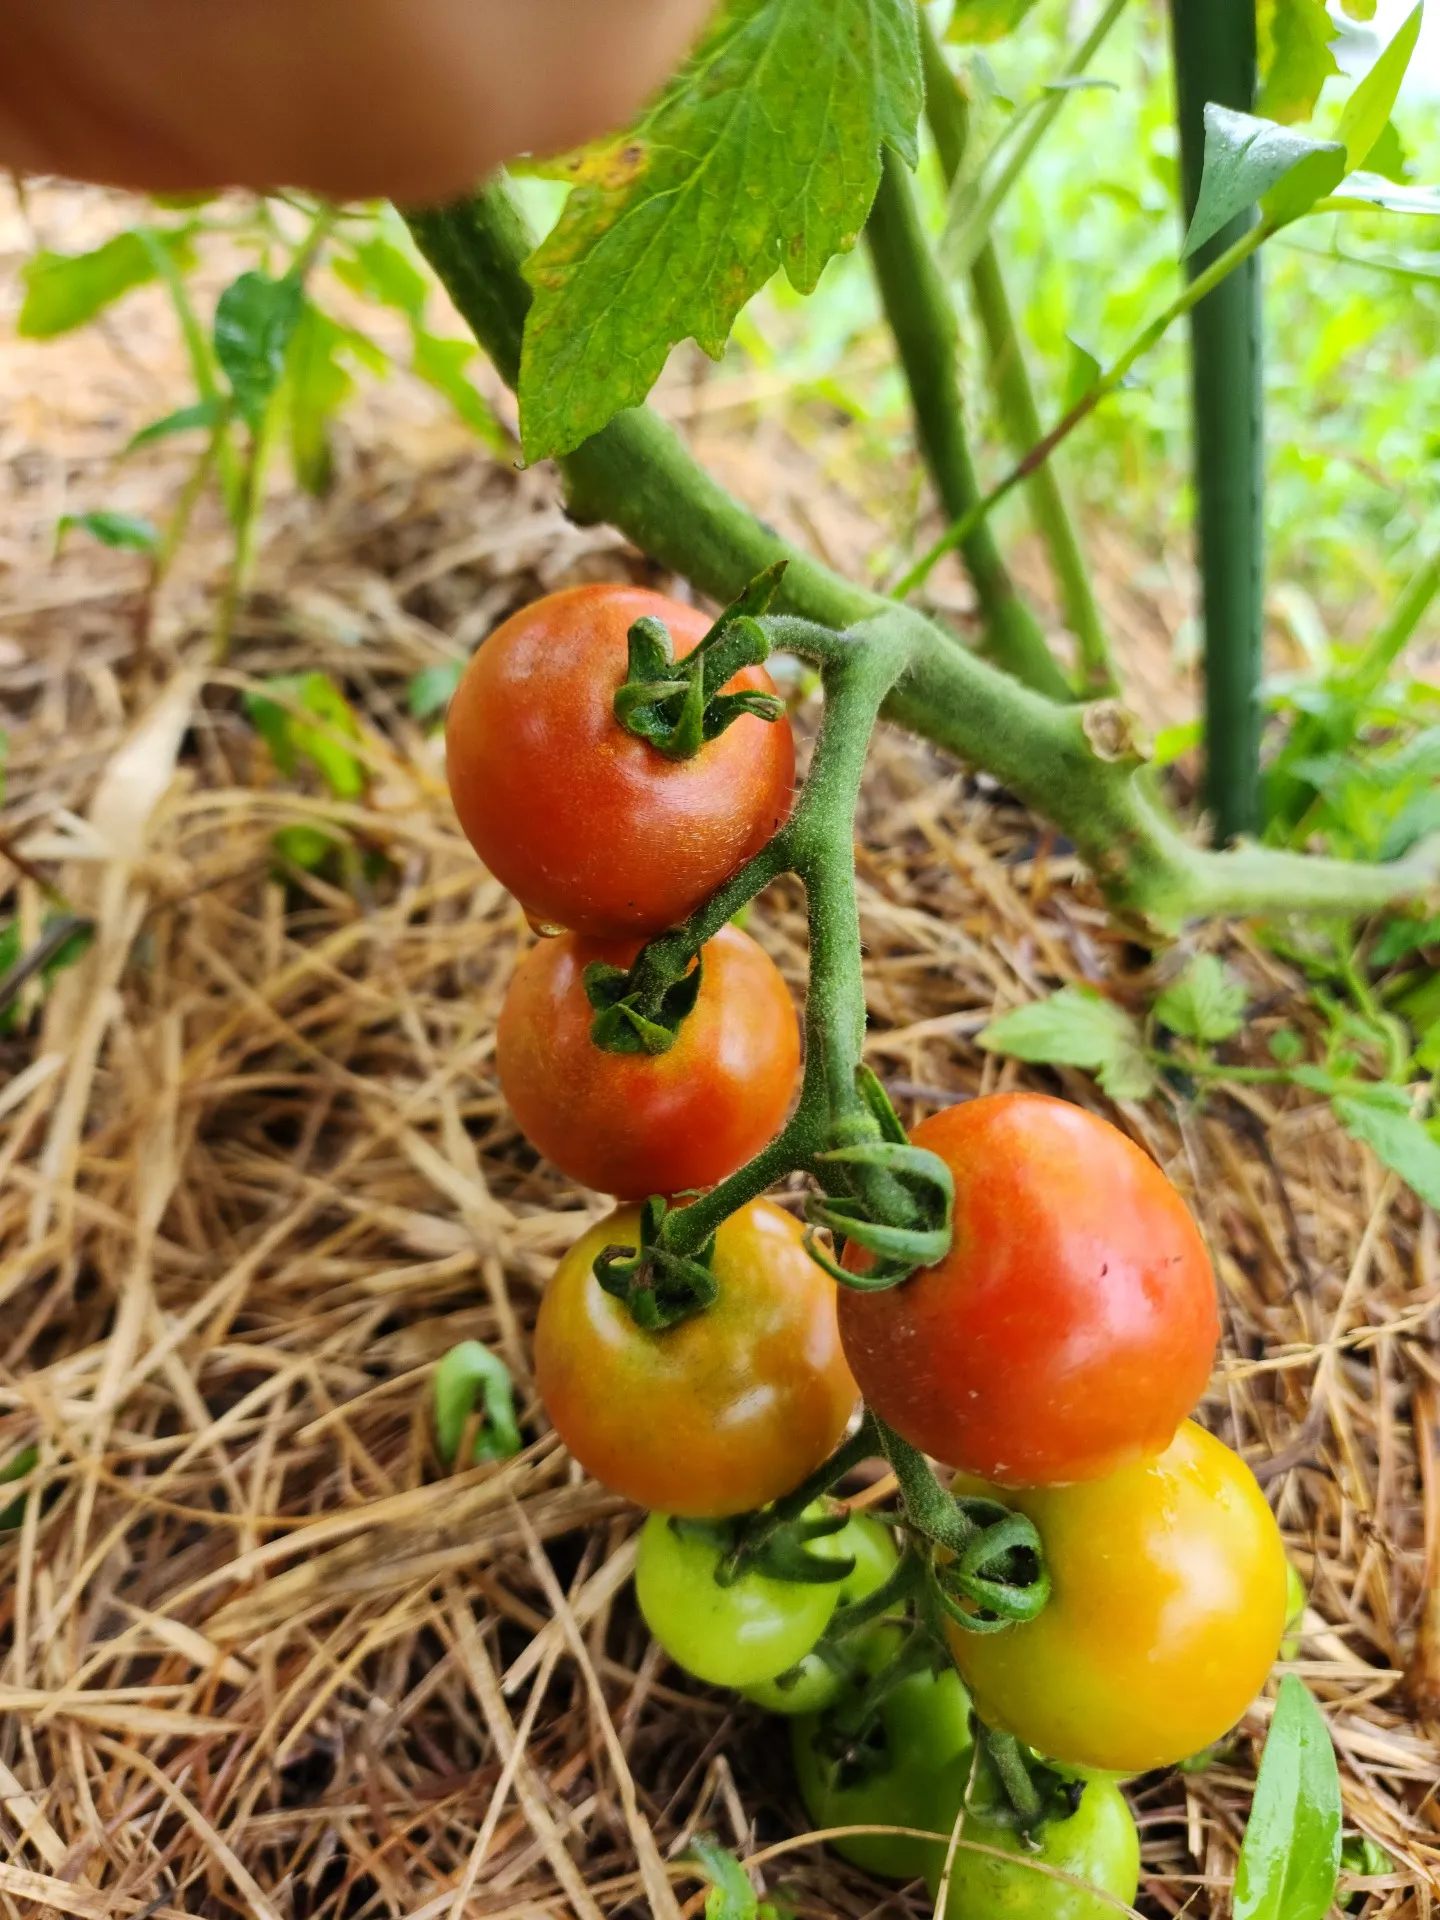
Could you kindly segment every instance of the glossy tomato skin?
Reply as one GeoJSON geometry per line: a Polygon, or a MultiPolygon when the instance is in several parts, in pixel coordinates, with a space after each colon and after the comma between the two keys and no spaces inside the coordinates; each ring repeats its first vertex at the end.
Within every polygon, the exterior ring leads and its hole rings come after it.
{"type": "Polygon", "coordinates": [[[501,1084],[518,1125],[535,1147],[572,1179],[626,1201],[712,1187],[754,1156],[781,1128],[793,1093],[800,1061],[798,1020],[784,979],[761,947],[740,930],[727,926],[703,948],[701,991],[669,1051],[657,1055],[608,1053],[589,1037],[594,1012],[584,992],[583,971],[594,962],[629,967],[640,944],[568,935],[538,943],[522,960],[508,990],[497,1028],[497,1063],[501,1084]]]}
{"type": "MultiPolygon", "coordinates": [[[[684,920],[786,822],[794,796],[794,743],[788,719],[771,722],[746,714],[687,761],[673,761],[617,723],[612,702],[627,673],[629,627],[644,615],[664,620],[680,657],[691,651],[712,625],[706,615],[650,591],[594,584],[553,594],[516,613],[483,643],[459,684],[447,720],[447,770],[462,829],[488,868],[522,903],[533,922],[603,937],[648,936],[684,920]]],[[[775,690],[763,668],[748,668],[729,683],[730,690],[775,690]]]]}
{"type": "MultiPolygon", "coordinates": [[[[635,1573],[637,1599],[650,1632],[678,1666],[712,1685],[744,1688],[767,1681],[803,1660],[821,1637],[838,1603],[839,1584],[781,1581],[751,1571],[723,1588],[714,1578],[720,1552],[714,1544],[676,1532],[667,1516],[652,1512],[642,1530],[635,1573]]],[[[811,1543],[819,1557],[842,1558],[838,1534],[811,1543]]]]}
{"type": "Polygon", "coordinates": [[[590,1230],[561,1262],[543,1297],[535,1337],[535,1380],[549,1416],[572,1455],[601,1483],[646,1509],[698,1518],[723,1517],[759,1507],[791,1491],[835,1449],[858,1399],[838,1338],[834,1284],[804,1251],[802,1227],[781,1209],[763,1200],[750,1203],[719,1227],[714,1264],[719,1296],[710,1309],[656,1335],[637,1328],[623,1304],[606,1294],[593,1274],[593,1260],[608,1244],[638,1245],[638,1213],[622,1209],[590,1230]]]}
{"type": "MultiPolygon", "coordinates": [[[[1140,1858],[1136,1826],[1125,1799],[1113,1782],[1095,1779],[1085,1785],[1077,1810],[1067,1818],[1050,1820],[1039,1832],[1037,1850],[1030,1851],[1015,1828],[966,1810],[960,1839],[1013,1856],[1005,1860],[960,1846],[955,1854],[943,1920],[1116,1920],[1116,1899],[1132,1906],[1138,1889],[1140,1858]],[[1036,1870],[1033,1861],[1084,1880],[1095,1892],[1084,1891],[1036,1870]]],[[[926,1875],[932,1898],[938,1893],[940,1874],[933,1866],[926,1875]]]]}
{"type": "MultiPolygon", "coordinates": [[[[746,1698],[769,1711],[787,1716],[818,1713],[840,1697],[850,1677],[876,1672],[899,1647],[904,1633],[899,1627],[877,1623],[845,1636],[836,1644],[839,1666],[810,1651],[790,1671],[784,1670],[760,1683],[739,1688],[746,1698]]],[[[835,1587],[836,1607],[852,1605],[878,1591],[895,1571],[899,1557],[890,1528],[869,1514],[857,1513],[834,1535],[825,1537],[827,1552],[832,1556],[854,1559],[854,1571],[835,1587]]]]}
{"type": "MultiPolygon", "coordinates": [[[[954,1674],[919,1672],[903,1679],[880,1705],[880,1764],[873,1773],[852,1779],[834,1758],[829,1714],[802,1716],[792,1721],[792,1755],[802,1799],[816,1830],[854,1825],[895,1826],[948,1837],[964,1796],[972,1755],[969,1700],[954,1674]]],[[[826,1842],[837,1853],[870,1873],[898,1880],[918,1878],[942,1864],[947,1842],[897,1834],[870,1833],[840,1836],[826,1842]]]]}
{"type": "MultiPolygon", "coordinates": [[[[1164,1454],[1078,1486],[1004,1492],[1007,1503],[1032,1517],[1039,1532],[1053,1588],[1048,1604],[1035,1620],[988,1635],[948,1628],[952,1654],[983,1718],[1062,1765],[1127,1775],[1172,1764],[1208,1746],[1238,1721],[1264,1682],[1278,1651],[1288,1607],[1286,1560],[1278,1528],[1254,1476],[1236,1454],[1188,1420],[1164,1454]]],[[[962,1475],[957,1492],[986,1492],[985,1484],[962,1475]]]]}
{"type": "Polygon", "coordinates": [[[1098,1477],[1131,1460],[1162,1451],[1205,1389],[1219,1332],[1214,1282],[1203,1241],[1182,1199],[1158,1167],[1117,1129],[1081,1108],[1046,1096],[1018,1093],[979,1098],[924,1119],[910,1137],[949,1164],[956,1182],[954,1239],[947,1258],[888,1292],[841,1291],[841,1327],[847,1355],[869,1405],[911,1443],[936,1458],[1006,1486],[1063,1484],[1098,1477]]]}

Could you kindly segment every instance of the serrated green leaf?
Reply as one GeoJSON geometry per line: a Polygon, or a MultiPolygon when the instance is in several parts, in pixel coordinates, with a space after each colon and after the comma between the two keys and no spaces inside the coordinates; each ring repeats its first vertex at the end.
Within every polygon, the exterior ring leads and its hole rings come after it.
{"type": "Polygon", "coordinates": [[[1033,1063],[1074,1065],[1095,1073],[1103,1089],[1114,1098],[1142,1099],[1151,1092],[1156,1075],[1145,1055],[1138,1026],[1125,1011],[1089,987],[1066,987],[1046,1000],[1007,1013],[990,1023],[978,1036],[979,1046],[1033,1063]]]}
{"type": "Polygon", "coordinates": [[[334,417],[355,392],[355,381],[337,356],[349,343],[349,331],[306,299],[289,343],[286,359],[290,449],[296,476],[304,490],[317,498],[327,492],[334,474],[330,430],[334,417]]]}
{"type": "Polygon", "coordinates": [[[230,383],[238,409],[253,432],[259,429],[268,405],[284,373],[291,340],[302,316],[305,302],[304,289],[298,278],[288,275],[280,280],[254,269],[239,276],[220,296],[214,322],[214,346],[217,360],[230,383]]]}
{"type": "Polygon", "coordinates": [[[1302,1682],[1291,1674],[1282,1679],[1237,1869],[1233,1910],[1234,1920],[1324,1920],[1333,1899],[1339,1876],[1342,1816],[1341,1791],[1333,1747],[1323,1717],[1302,1682]]]}
{"type": "Polygon", "coordinates": [[[1333,1109],[1345,1130],[1355,1139],[1369,1146],[1386,1166],[1395,1172],[1428,1204],[1440,1210],[1440,1149],[1422,1124],[1408,1112],[1401,1112],[1355,1097],[1337,1097],[1332,1100],[1333,1109]]]}
{"type": "Polygon", "coordinates": [[[1011,34],[1031,10],[1036,0],[958,0],[944,37],[953,43],[980,44],[996,41],[1011,34]]]}
{"type": "Polygon", "coordinates": [[[154,554],[162,542],[159,530],[146,518],[116,510],[97,510],[92,512],[62,516],[57,525],[57,547],[71,531],[85,532],[107,547],[154,554]]]}
{"type": "MultiPolygon", "coordinates": [[[[157,278],[156,261],[142,234],[131,229],[95,249],[73,256],[42,250],[20,270],[26,291],[16,329],[22,337],[39,339],[56,337],[88,322],[128,292],[157,278]]],[[[185,236],[171,233],[157,236],[179,261],[189,261],[189,250],[185,236]]]]}
{"type": "Polygon", "coordinates": [[[128,454],[178,434],[198,429],[213,430],[223,416],[224,410],[223,403],[217,399],[205,399],[179,410],[151,423],[137,432],[127,444],[125,451],[128,454]]]}
{"type": "Polygon", "coordinates": [[[407,702],[412,718],[422,722],[432,719],[447,708],[465,670],[465,663],[457,660],[436,663],[417,672],[410,681],[407,692],[407,702]]]}
{"type": "Polygon", "coordinates": [[[1232,1037],[1243,1028],[1247,997],[1245,987],[1215,955],[1197,954],[1180,978],[1156,999],[1155,1015],[1170,1031],[1203,1044],[1216,1044],[1232,1037]]]}
{"type": "Polygon", "coordinates": [[[1308,119],[1313,112],[1325,80],[1341,71],[1330,48],[1337,34],[1323,0],[1263,0],[1257,11],[1262,81],[1256,112],[1283,125],[1308,119]]]}
{"type": "Polygon", "coordinates": [[[503,456],[512,451],[513,446],[488,403],[465,375],[465,369],[475,358],[478,350],[474,341],[436,336],[417,326],[413,338],[413,369],[416,375],[444,397],[464,423],[493,451],[503,456]]]}
{"type": "Polygon", "coordinates": [[[1423,20],[1423,0],[1419,2],[1348,99],[1337,128],[1337,136],[1347,151],[1347,170],[1365,167],[1389,120],[1417,42],[1423,20]]]}
{"type": "Polygon", "coordinates": [[[1316,140],[1270,121],[1210,103],[1205,106],[1205,148],[1200,193],[1181,256],[1188,257],[1242,212],[1264,199],[1269,212],[1282,222],[1296,218],[1339,183],[1346,170],[1346,149],[1338,142],[1316,140]]]}
{"type": "Polygon", "coordinates": [[[923,84],[914,0],[726,0],[697,51],[632,131],[575,157],[572,192],[555,228],[525,266],[535,297],[526,325],[519,387],[524,451],[530,460],[571,451],[622,410],[644,400],[674,344],[691,335],[712,358],[719,358],[739,310],[781,265],[798,291],[811,292],[830,256],[854,246],[878,186],[881,148],[888,145],[913,165],[923,84]]]}
{"type": "Polygon", "coordinates": [[[363,796],[368,778],[362,762],[333,736],[338,734],[352,738],[360,737],[360,724],[342,692],[325,673],[312,671],[303,675],[275,677],[261,684],[289,704],[285,705],[263,693],[246,693],[245,704],[250,719],[268,745],[281,773],[292,778],[301,759],[307,760],[317,769],[336,799],[355,800],[363,796]],[[310,726],[289,708],[299,706],[325,723],[324,728],[310,726]]]}

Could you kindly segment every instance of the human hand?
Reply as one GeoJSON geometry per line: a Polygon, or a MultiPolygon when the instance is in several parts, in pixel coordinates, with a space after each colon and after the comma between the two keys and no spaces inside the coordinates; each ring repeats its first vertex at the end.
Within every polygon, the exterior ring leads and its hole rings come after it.
{"type": "Polygon", "coordinates": [[[414,204],[459,193],[517,152],[560,152],[624,120],[678,63],[713,0],[0,0],[0,165],[156,191],[244,186],[309,188],[335,198],[387,197],[414,204]]]}

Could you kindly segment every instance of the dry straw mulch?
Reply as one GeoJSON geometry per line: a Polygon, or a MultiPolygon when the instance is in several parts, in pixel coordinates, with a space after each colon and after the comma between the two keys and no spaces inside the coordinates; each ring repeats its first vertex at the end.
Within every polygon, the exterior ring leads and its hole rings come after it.
{"type": "MultiPolygon", "coordinates": [[[[611,534],[570,527],[544,474],[516,476],[423,417],[413,394],[393,395],[359,425],[337,493],[321,508],[278,499],[261,585],[227,669],[207,667],[205,551],[142,647],[135,563],[83,551],[51,569],[42,546],[58,502],[114,503],[107,466],[139,375],[96,342],[2,356],[31,411],[0,430],[0,679],[10,736],[4,912],[39,930],[45,879],[98,923],[95,945],[0,1051],[0,1461],[33,1442],[42,1455],[22,1529],[0,1538],[0,1911],[15,1917],[251,1916],[255,1920],[698,1913],[704,1894],[679,1856],[697,1830],[715,1830],[803,1915],[925,1914],[924,1894],[871,1884],[809,1839],[776,1722],[683,1679],[648,1644],[627,1588],[638,1515],[577,1474],[529,1388],[529,1330],[550,1265],[602,1205],[540,1165],[510,1124],[493,1077],[493,1019],[526,926],[457,834],[436,747],[403,704],[410,675],[469,648],[514,604],[575,577],[647,575],[611,534]],[[256,677],[302,667],[332,672],[362,711],[369,794],[352,806],[278,777],[239,706],[256,677]],[[442,1473],[424,1412],[437,1357],[473,1335],[510,1361],[533,1444],[508,1467],[442,1473]],[[326,823],[357,850],[351,886],[275,869],[273,834],[299,821],[326,823]]],[[[1030,1077],[1108,1112],[1153,1151],[1198,1209],[1224,1291],[1226,1349],[1203,1415],[1262,1474],[1313,1596],[1296,1670],[1323,1701],[1342,1760],[1349,1822],[1389,1849],[1396,1871],[1359,1894],[1369,1914],[1428,1916],[1440,1861],[1440,1752],[1409,1707],[1405,1676],[1440,1541],[1437,1222],[1313,1106],[1249,1089],[1116,1111],[1081,1076],[1030,1077]],[[1413,1426],[1423,1412],[1428,1521],[1413,1426]]],[[[1003,795],[895,735],[881,735],[864,803],[859,860],[875,1064],[909,1113],[1018,1077],[972,1044],[990,1015],[1069,980],[1096,982],[1137,1006],[1168,967],[1125,944],[1055,841],[1003,795]]],[[[1262,1699],[1215,1767],[1138,1783],[1146,1914],[1222,1914],[1270,1704],[1262,1699]]],[[[823,548],[865,523],[815,437],[803,450],[765,418],[715,416],[706,443],[762,510],[823,548]]],[[[1256,1049],[1274,1024],[1307,1018],[1296,980],[1241,929],[1225,948],[1251,984],[1256,1049]]],[[[774,888],[753,927],[801,994],[804,930],[794,889],[774,888]]],[[[126,485],[162,493],[174,477],[162,459],[126,485]]]]}

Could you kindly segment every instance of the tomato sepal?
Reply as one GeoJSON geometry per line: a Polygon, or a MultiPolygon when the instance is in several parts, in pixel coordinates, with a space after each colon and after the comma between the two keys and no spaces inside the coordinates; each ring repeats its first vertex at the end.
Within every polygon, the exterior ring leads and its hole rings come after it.
{"type": "Polygon", "coordinates": [[[679,1255],[664,1246],[661,1235],[669,1204],[661,1196],[651,1196],[641,1209],[640,1246],[614,1244],[604,1247],[594,1260],[594,1273],[602,1290],[623,1304],[638,1327],[647,1332],[663,1332],[713,1305],[719,1289],[712,1267],[715,1245],[714,1237],[692,1257],[679,1255]]]}
{"type": "Polygon", "coordinates": [[[725,1588],[749,1573],[794,1584],[840,1584],[857,1570],[854,1556],[821,1556],[808,1552],[810,1543],[841,1533],[849,1523],[848,1511],[840,1507],[820,1513],[802,1513],[771,1528],[753,1549],[742,1546],[748,1515],[726,1520],[702,1520],[673,1516],[668,1523],[679,1537],[701,1539],[717,1552],[716,1583],[725,1588]]]}
{"type": "Polygon", "coordinates": [[[586,997],[596,1013],[590,1029],[592,1042],[602,1050],[618,1054],[660,1055],[672,1048],[684,1020],[693,1011],[701,990],[704,963],[698,954],[684,972],[650,993],[633,985],[634,972],[598,960],[587,965],[582,976],[586,997]]]}
{"type": "Polygon", "coordinates": [[[763,665],[770,655],[769,641],[755,617],[765,611],[777,590],[786,564],[782,561],[758,576],[719,618],[690,654],[677,662],[670,630],[661,619],[646,615],[628,629],[627,677],[613,697],[616,723],[672,760],[690,759],[744,715],[772,723],[784,717],[785,705],[781,697],[756,690],[721,691],[742,669],[763,665]]]}
{"type": "Polygon", "coordinates": [[[812,1256],[842,1285],[863,1292],[881,1291],[899,1284],[914,1272],[944,1259],[951,1247],[955,1189],[953,1173],[937,1155],[908,1143],[881,1084],[869,1069],[861,1068],[855,1077],[861,1108],[846,1115],[837,1125],[830,1145],[815,1157],[817,1169],[833,1168],[838,1191],[810,1197],[805,1213],[812,1228],[827,1228],[840,1246],[852,1242],[872,1257],[864,1271],[833,1264],[811,1236],[806,1242],[812,1256]]]}

